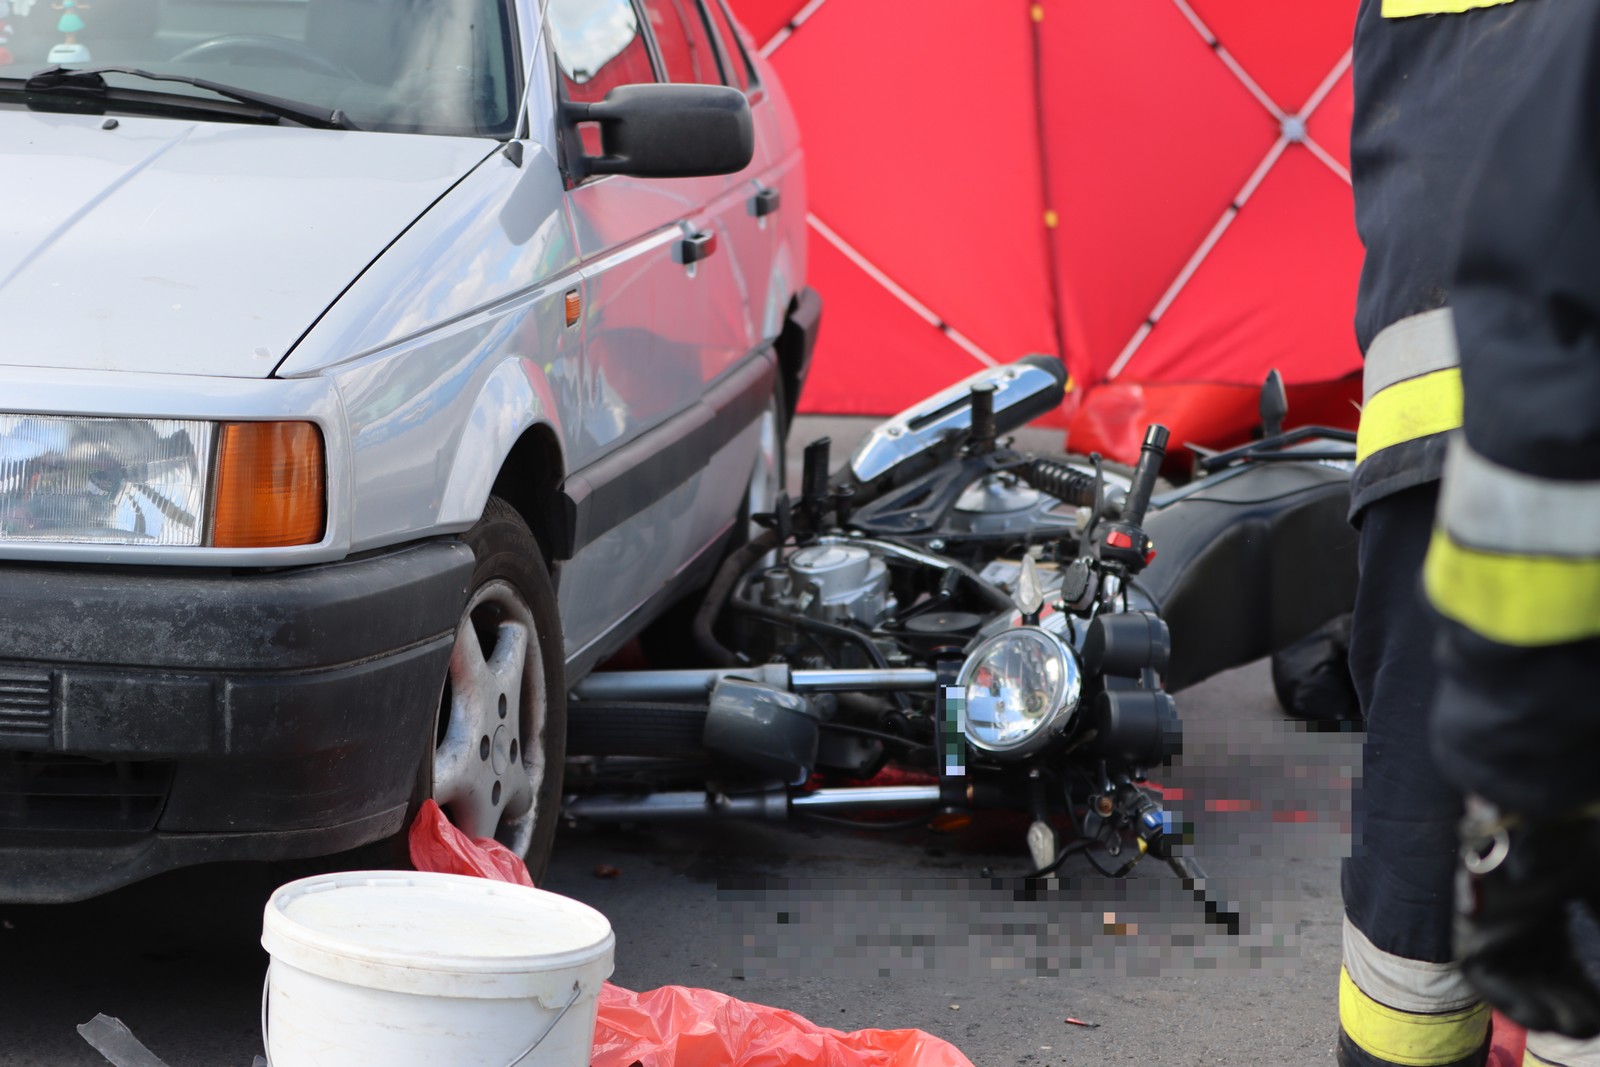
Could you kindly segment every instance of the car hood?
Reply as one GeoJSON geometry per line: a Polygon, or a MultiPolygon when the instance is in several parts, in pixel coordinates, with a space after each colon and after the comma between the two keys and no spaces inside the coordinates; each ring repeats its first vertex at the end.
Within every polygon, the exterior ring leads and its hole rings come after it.
{"type": "Polygon", "coordinates": [[[0,111],[0,364],[263,378],[361,271],[438,198],[497,146],[487,140],[156,120],[0,111]]]}

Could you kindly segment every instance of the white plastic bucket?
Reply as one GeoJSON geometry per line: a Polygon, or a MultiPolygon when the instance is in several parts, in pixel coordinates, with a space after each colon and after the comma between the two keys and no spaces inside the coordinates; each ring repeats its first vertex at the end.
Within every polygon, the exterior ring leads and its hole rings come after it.
{"type": "Polygon", "coordinates": [[[271,1067],[510,1067],[584,1067],[589,1063],[600,987],[613,970],[614,935],[605,916],[580,902],[528,887],[457,875],[397,872],[351,872],[290,882],[274,892],[265,909],[262,944],[271,956],[263,1007],[263,1035],[271,1067]]]}

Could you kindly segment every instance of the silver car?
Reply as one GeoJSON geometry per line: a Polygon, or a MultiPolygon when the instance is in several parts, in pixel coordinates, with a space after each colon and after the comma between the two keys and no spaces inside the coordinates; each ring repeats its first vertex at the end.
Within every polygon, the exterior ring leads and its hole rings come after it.
{"type": "Polygon", "coordinates": [[[706,577],[777,491],[785,427],[807,367],[821,307],[805,283],[803,164],[792,115],[768,66],[744,44],[719,0],[0,0],[0,901],[81,899],[171,867],[211,860],[311,856],[394,839],[429,795],[470,835],[496,837],[543,869],[560,802],[567,688],[706,577]]]}

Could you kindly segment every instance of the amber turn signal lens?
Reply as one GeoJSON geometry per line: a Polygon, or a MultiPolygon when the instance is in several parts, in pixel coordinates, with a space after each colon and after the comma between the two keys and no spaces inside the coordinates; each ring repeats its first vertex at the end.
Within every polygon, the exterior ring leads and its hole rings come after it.
{"type": "Polygon", "coordinates": [[[212,545],[227,548],[279,547],[314,543],[322,539],[325,522],[325,467],[323,445],[318,427],[309,422],[249,422],[223,424],[219,444],[212,545]]]}

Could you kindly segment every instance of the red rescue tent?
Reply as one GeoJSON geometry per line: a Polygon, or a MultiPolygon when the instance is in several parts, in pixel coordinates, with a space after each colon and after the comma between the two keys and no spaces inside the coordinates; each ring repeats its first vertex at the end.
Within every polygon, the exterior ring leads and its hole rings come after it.
{"type": "Polygon", "coordinates": [[[978,368],[1039,351],[1065,359],[1074,387],[1062,416],[1072,449],[1134,459],[1144,422],[1165,421],[1178,441],[1220,446],[1246,439],[1255,426],[1258,389],[1268,369],[1278,367],[1290,387],[1290,422],[1354,425],[1360,364],[1351,326],[1360,258],[1349,185],[1350,50],[1357,0],[1286,5],[1276,0],[971,0],[730,0],[757,46],[775,65],[801,122],[810,177],[811,282],[825,297],[825,324],[803,410],[886,415],[978,368]]]}

